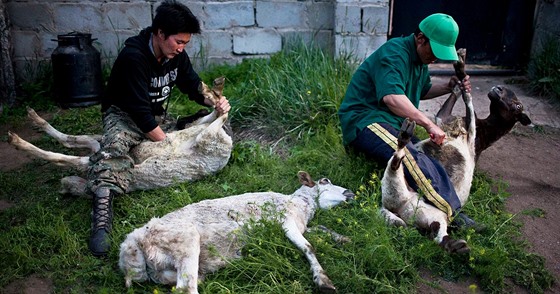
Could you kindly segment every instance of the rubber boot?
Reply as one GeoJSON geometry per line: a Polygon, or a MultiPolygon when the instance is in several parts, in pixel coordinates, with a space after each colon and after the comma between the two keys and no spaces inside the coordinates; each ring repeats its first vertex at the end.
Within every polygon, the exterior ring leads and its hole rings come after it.
{"type": "Polygon", "coordinates": [[[450,225],[452,228],[461,229],[473,229],[477,232],[483,232],[486,228],[486,226],[478,223],[473,220],[465,214],[461,212],[457,214],[450,225]]]}
{"type": "Polygon", "coordinates": [[[93,199],[93,204],[92,225],[89,243],[89,248],[93,255],[97,257],[104,257],[108,254],[110,247],[110,240],[109,236],[112,229],[112,218],[113,220],[112,202],[115,192],[105,187],[101,187],[96,190],[93,199]]]}

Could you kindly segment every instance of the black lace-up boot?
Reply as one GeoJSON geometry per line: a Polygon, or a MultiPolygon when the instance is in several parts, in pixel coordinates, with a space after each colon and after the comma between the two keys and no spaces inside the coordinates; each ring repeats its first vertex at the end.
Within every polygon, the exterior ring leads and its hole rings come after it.
{"type": "Polygon", "coordinates": [[[110,243],[109,235],[111,231],[113,214],[112,209],[112,203],[115,192],[108,188],[104,187],[100,187],[95,192],[93,200],[92,228],[89,243],[89,248],[93,255],[97,257],[105,257],[109,251],[110,243]]]}

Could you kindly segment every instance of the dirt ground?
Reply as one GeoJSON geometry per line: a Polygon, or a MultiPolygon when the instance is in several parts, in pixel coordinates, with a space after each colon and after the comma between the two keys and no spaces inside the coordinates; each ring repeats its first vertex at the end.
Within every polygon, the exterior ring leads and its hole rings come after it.
{"type": "MultiPolygon", "coordinates": [[[[560,230],[557,226],[560,222],[560,175],[556,163],[560,162],[560,111],[542,99],[533,97],[527,94],[522,85],[506,85],[515,91],[525,107],[525,111],[531,118],[534,124],[539,126],[537,131],[531,126],[526,127],[518,125],[514,130],[484,152],[478,162],[478,169],[487,173],[494,178],[503,180],[510,185],[507,190],[511,195],[506,204],[508,211],[517,215],[516,218],[523,223],[522,232],[523,236],[532,245],[530,250],[546,258],[546,267],[560,280],[560,230]],[[539,218],[522,212],[542,210],[544,216],[539,218]]],[[[489,101],[486,94],[493,85],[506,84],[513,77],[471,76],[475,109],[479,117],[487,117],[489,101]]],[[[13,170],[32,159],[19,152],[7,144],[5,135],[10,126],[1,125],[0,130],[0,171],[13,170]]],[[[46,293],[53,292],[52,282],[31,275],[26,281],[17,281],[8,286],[0,292],[5,293],[46,293]]],[[[470,279],[456,283],[449,282],[437,277],[433,277],[428,273],[421,273],[425,278],[439,285],[442,293],[472,293],[468,286],[477,282],[470,279]]],[[[435,114],[436,109],[442,104],[444,99],[437,99],[428,103],[422,103],[420,109],[426,112],[435,114]]],[[[38,135],[32,129],[11,129],[24,138],[31,140],[38,135]]],[[[439,291],[420,283],[418,293],[433,293],[439,291]]],[[[547,293],[560,293],[560,286],[557,282],[547,293]]],[[[9,207],[10,203],[0,200],[0,211],[9,207]]],[[[462,114],[462,110],[458,102],[457,113],[462,114]]],[[[434,84],[440,78],[434,77],[434,84]]],[[[520,294],[524,291],[518,288],[520,294]]]]}

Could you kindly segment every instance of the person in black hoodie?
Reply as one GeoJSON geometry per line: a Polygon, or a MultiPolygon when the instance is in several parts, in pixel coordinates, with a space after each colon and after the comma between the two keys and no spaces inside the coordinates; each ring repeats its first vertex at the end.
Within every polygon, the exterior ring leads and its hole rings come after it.
{"type": "Polygon", "coordinates": [[[224,96],[214,105],[203,97],[198,91],[201,80],[193,68],[185,49],[193,34],[200,34],[200,23],[188,7],[173,0],[165,0],[157,9],[151,26],[143,30],[136,36],[127,39],[114,64],[108,82],[106,92],[102,100],[102,105],[104,134],[101,143],[101,149],[90,158],[92,166],[88,173],[88,188],[93,195],[93,208],[92,225],[89,248],[94,256],[103,257],[107,255],[110,247],[109,235],[112,227],[112,201],[114,196],[126,192],[130,176],[130,168],[135,164],[128,154],[130,149],[144,140],[163,141],[167,136],[158,122],[158,117],[167,114],[164,105],[169,98],[172,89],[175,85],[192,100],[202,105],[214,107],[220,114],[227,113],[231,109],[228,101],[224,96]]]}

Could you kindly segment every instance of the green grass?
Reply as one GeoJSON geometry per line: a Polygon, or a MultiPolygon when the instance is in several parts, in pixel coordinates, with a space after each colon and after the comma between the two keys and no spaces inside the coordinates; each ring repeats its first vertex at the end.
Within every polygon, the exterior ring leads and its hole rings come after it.
{"type": "MultiPolygon", "coordinates": [[[[452,232],[453,237],[467,239],[472,250],[469,256],[448,255],[432,241],[413,228],[388,228],[379,215],[381,168],[359,156],[348,154],[342,146],[336,111],[354,69],[344,60],[334,60],[317,49],[297,47],[291,51],[285,51],[268,60],[247,60],[240,65],[218,67],[201,74],[206,82],[222,74],[227,77],[225,92],[233,107],[231,119],[236,131],[253,127],[276,141],[283,139],[282,153],[268,145],[249,139],[236,142],[229,164],[221,172],[199,181],[151,191],[141,191],[118,197],[114,203],[115,215],[112,248],[107,260],[99,260],[90,255],[87,246],[90,222],[90,200],[62,196],[57,193],[60,177],[76,174],[73,170],[60,168],[37,160],[18,170],[0,173],[0,199],[8,201],[14,205],[0,213],[0,265],[0,287],[33,273],[52,279],[58,293],[173,293],[173,288],[148,282],[134,285],[131,290],[125,290],[123,277],[118,268],[118,247],[128,233],[147,222],[151,217],[160,216],[192,202],[252,191],[271,191],[291,193],[298,187],[296,172],[305,169],[315,178],[327,176],[336,184],[350,188],[358,194],[355,200],[327,211],[319,211],[309,225],[321,224],[351,238],[352,242],[341,245],[334,242],[324,233],[307,233],[306,237],[314,247],[320,261],[340,293],[414,293],[419,283],[423,283],[418,271],[426,270],[449,281],[456,281],[470,277],[478,280],[478,287],[488,293],[508,293],[512,282],[532,293],[541,293],[552,285],[553,277],[545,268],[543,258],[529,252],[526,242],[520,238],[520,224],[505,209],[506,185],[478,172],[474,178],[471,197],[465,209],[470,216],[488,225],[488,230],[480,234],[473,231],[452,232]]],[[[281,227],[272,222],[262,221],[256,224],[250,235],[245,236],[244,259],[231,261],[231,265],[209,276],[198,286],[201,293],[316,293],[306,258],[284,237],[281,227]]],[[[57,111],[51,121],[54,126],[69,134],[100,132],[100,115],[97,107],[57,111]]],[[[198,107],[181,95],[177,95],[171,106],[174,112],[188,112],[198,107]]],[[[41,147],[64,152],[69,151],[44,137],[36,141],[41,147]]],[[[10,115],[2,118],[6,121],[23,120],[21,112],[15,111],[10,115]]]]}
{"type": "Polygon", "coordinates": [[[530,87],[534,93],[550,98],[556,102],[560,102],[560,43],[557,39],[549,38],[543,44],[539,52],[535,54],[528,67],[528,74],[530,81],[530,87]]]}

